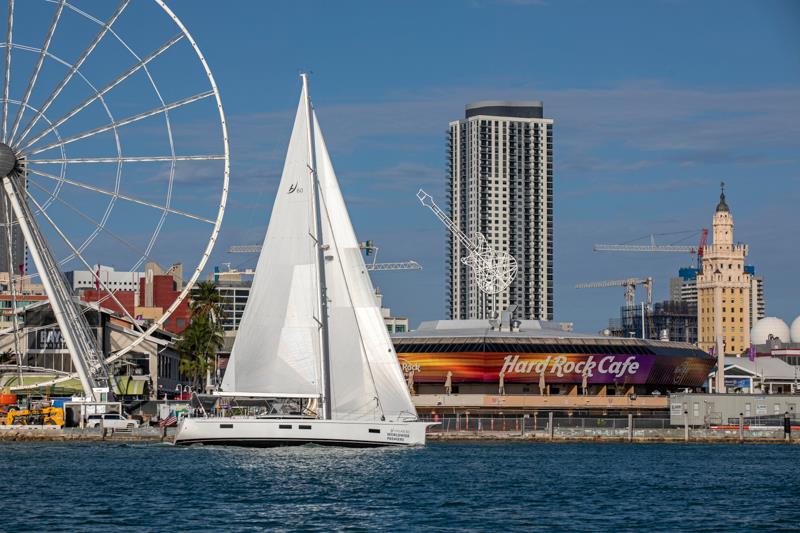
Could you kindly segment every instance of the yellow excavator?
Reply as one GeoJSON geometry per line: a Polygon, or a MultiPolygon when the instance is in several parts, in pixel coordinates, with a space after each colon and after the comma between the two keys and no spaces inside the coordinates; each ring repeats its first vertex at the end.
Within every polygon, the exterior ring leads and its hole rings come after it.
{"type": "Polygon", "coordinates": [[[27,409],[18,409],[11,407],[7,413],[4,421],[5,425],[49,425],[64,426],[64,410],[60,407],[47,407],[27,409]]]}

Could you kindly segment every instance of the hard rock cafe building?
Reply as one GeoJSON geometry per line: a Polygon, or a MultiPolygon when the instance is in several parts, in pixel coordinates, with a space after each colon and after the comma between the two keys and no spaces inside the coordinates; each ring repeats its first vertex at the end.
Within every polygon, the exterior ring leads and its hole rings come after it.
{"type": "Polygon", "coordinates": [[[416,331],[393,335],[395,349],[419,413],[428,414],[471,410],[475,412],[525,412],[544,409],[575,411],[649,411],[666,409],[669,392],[700,390],[715,363],[715,358],[695,346],[683,343],[609,337],[575,333],[557,323],[538,321],[516,321],[506,324],[486,320],[424,321],[416,331]]]}

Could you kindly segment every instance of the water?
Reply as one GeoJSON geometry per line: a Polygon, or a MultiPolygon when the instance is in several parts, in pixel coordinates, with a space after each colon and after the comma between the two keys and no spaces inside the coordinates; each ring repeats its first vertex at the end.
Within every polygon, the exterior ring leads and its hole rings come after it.
{"type": "Polygon", "coordinates": [[[106,443],[23,443],[0,445],[7,487],[0,531],[205,531],[214,532],[270,530],[281,531],[612,531],[706,531],[729,530],[797,531],[800,515],[798,480],[800,476],[800,446],[760,445],[668,445],[495,443],[434,443],[423,449],[381,449],[359,450],[317,447],[259,449],[106,443]]]}

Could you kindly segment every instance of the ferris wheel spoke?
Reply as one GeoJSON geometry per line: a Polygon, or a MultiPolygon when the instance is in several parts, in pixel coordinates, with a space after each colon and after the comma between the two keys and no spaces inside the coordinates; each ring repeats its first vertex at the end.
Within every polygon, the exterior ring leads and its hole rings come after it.
{"type": "Polygon", "coordinates": [[[123,119],[117,120],[103,126],[77,134],[32,150],[30,150],[29,155],[34,155],[57,147],[88,138],[101,133],[143,120],[144,119],[169,111],[215,95],[214,91],[207,91],[155,108],[123,119]]]}
{"type": "MultiPolygon", "coordinates": [[[[55,200],[85,220],[91,223],[98,229],[107,233],[110,237],[119,242],[135,253],[143,258],[155,263],[161,268],[160,264],[146,252],[141,250],[136,246],[107,227],[71,203],[60,197],[55,197],[55,200]]],[[[45,193],[49,194],[48,190],[37,182],[31,180],[27,182],[45,193]]]]}
{"type": "Polygon", "coordinates": [[[144,331],[137,323],[117,298],[108,286],[104,283],[100,277],[84,258],[80,252],[71,242],[61,229],[29,193],[27,196],[38,209],[43,217],[56,232],[61,239],[71,251],[72,254],[91,272],[95,282],[102,286],[103,288],[111,298],[119,307],[131,322],[133,326],[141,332],[144,331]]]}
{"type": "Polygon", "coordinates": [[[72,66],[67,74],[50,94],[44,104],[40,106],[39,111],[35,113],[33,118],[24,129],[18,140],[19,144],[23,141],[35,126],[40,118],[44,115],[55,100],[94,50],[99,43],[108,32],[130,2],[130,0],[122,0],[110,18],[103,24],[100,30],[93,40],[82,53],[78,59],[72,66]]]}
{"type": "Polygon", "coordinates": [[[30,140],[26,142],[25,146],[20,148],[21,151],[34,144],[41,139],[97,100],[101,98],[111,90],[140,70],[157,57],[166,51],[184,38],[184,34],[178,34],[147,56],[139,61],[129,69],[111,82],[68,112],[63,116],[55,121],[42,131],[38,133],[30,140]]]}
{"type": "Polygon", "coordinates": [[[224,160],[225,155],[212,155],[163,156],[135,156],[113,157],[87,158],[38,159],[27,159],[25,163],[29,164],[33,163],[40,164],[62,164],[66,163],[75,164],[114,163],[152,162],[191,161],[201,161],[224,160]]]}
{"type": "Polygon", "coordinates": [[[12,144],[18,130],[21,121],[36,83],[44,61],[48,53],[49,47],[64,8],[65,0],[60,0],[57,7],[52,21],[50,25],[44,42],[39,54],[25,93],[15,117],[11,133],[8,138],[8,143],[12,144]]]}
{"type": "Polygon", "coordinates": [[[204,222],[215,225],[215,221],[204,217],[183,211],[174,209],[166,205],[162,205],[124,194],[80,182],[63,177],[61,177],[31,168],[29,168],[29,173],[38,175],[49,179],[108,196],[125,200],[129,202],[154,208],[163,212],[180,216],[204,222]]]}
{"type": "Polygon", "coordinates": [[[13,37],[13,28],[15,0],[8,0],[7,17],[6,49],[3,88],[2,123],[2,140],[5,144],[7,132],[8,102],[11,70],[11,56],[13,37]]]}

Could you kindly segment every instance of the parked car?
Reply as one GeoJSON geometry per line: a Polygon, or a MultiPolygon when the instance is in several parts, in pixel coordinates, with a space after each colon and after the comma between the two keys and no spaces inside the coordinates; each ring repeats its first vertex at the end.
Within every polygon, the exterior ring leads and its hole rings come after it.
{"type": "Polygon", "coordinates": [[[88,415],[86,427],[93,428],[100,427],[118,429],[131,429],[139,427],[140,423],[138,420],[125,418],[124,416],[116,413],[112,413],[108,414],[102,414],[88,415]]]}

